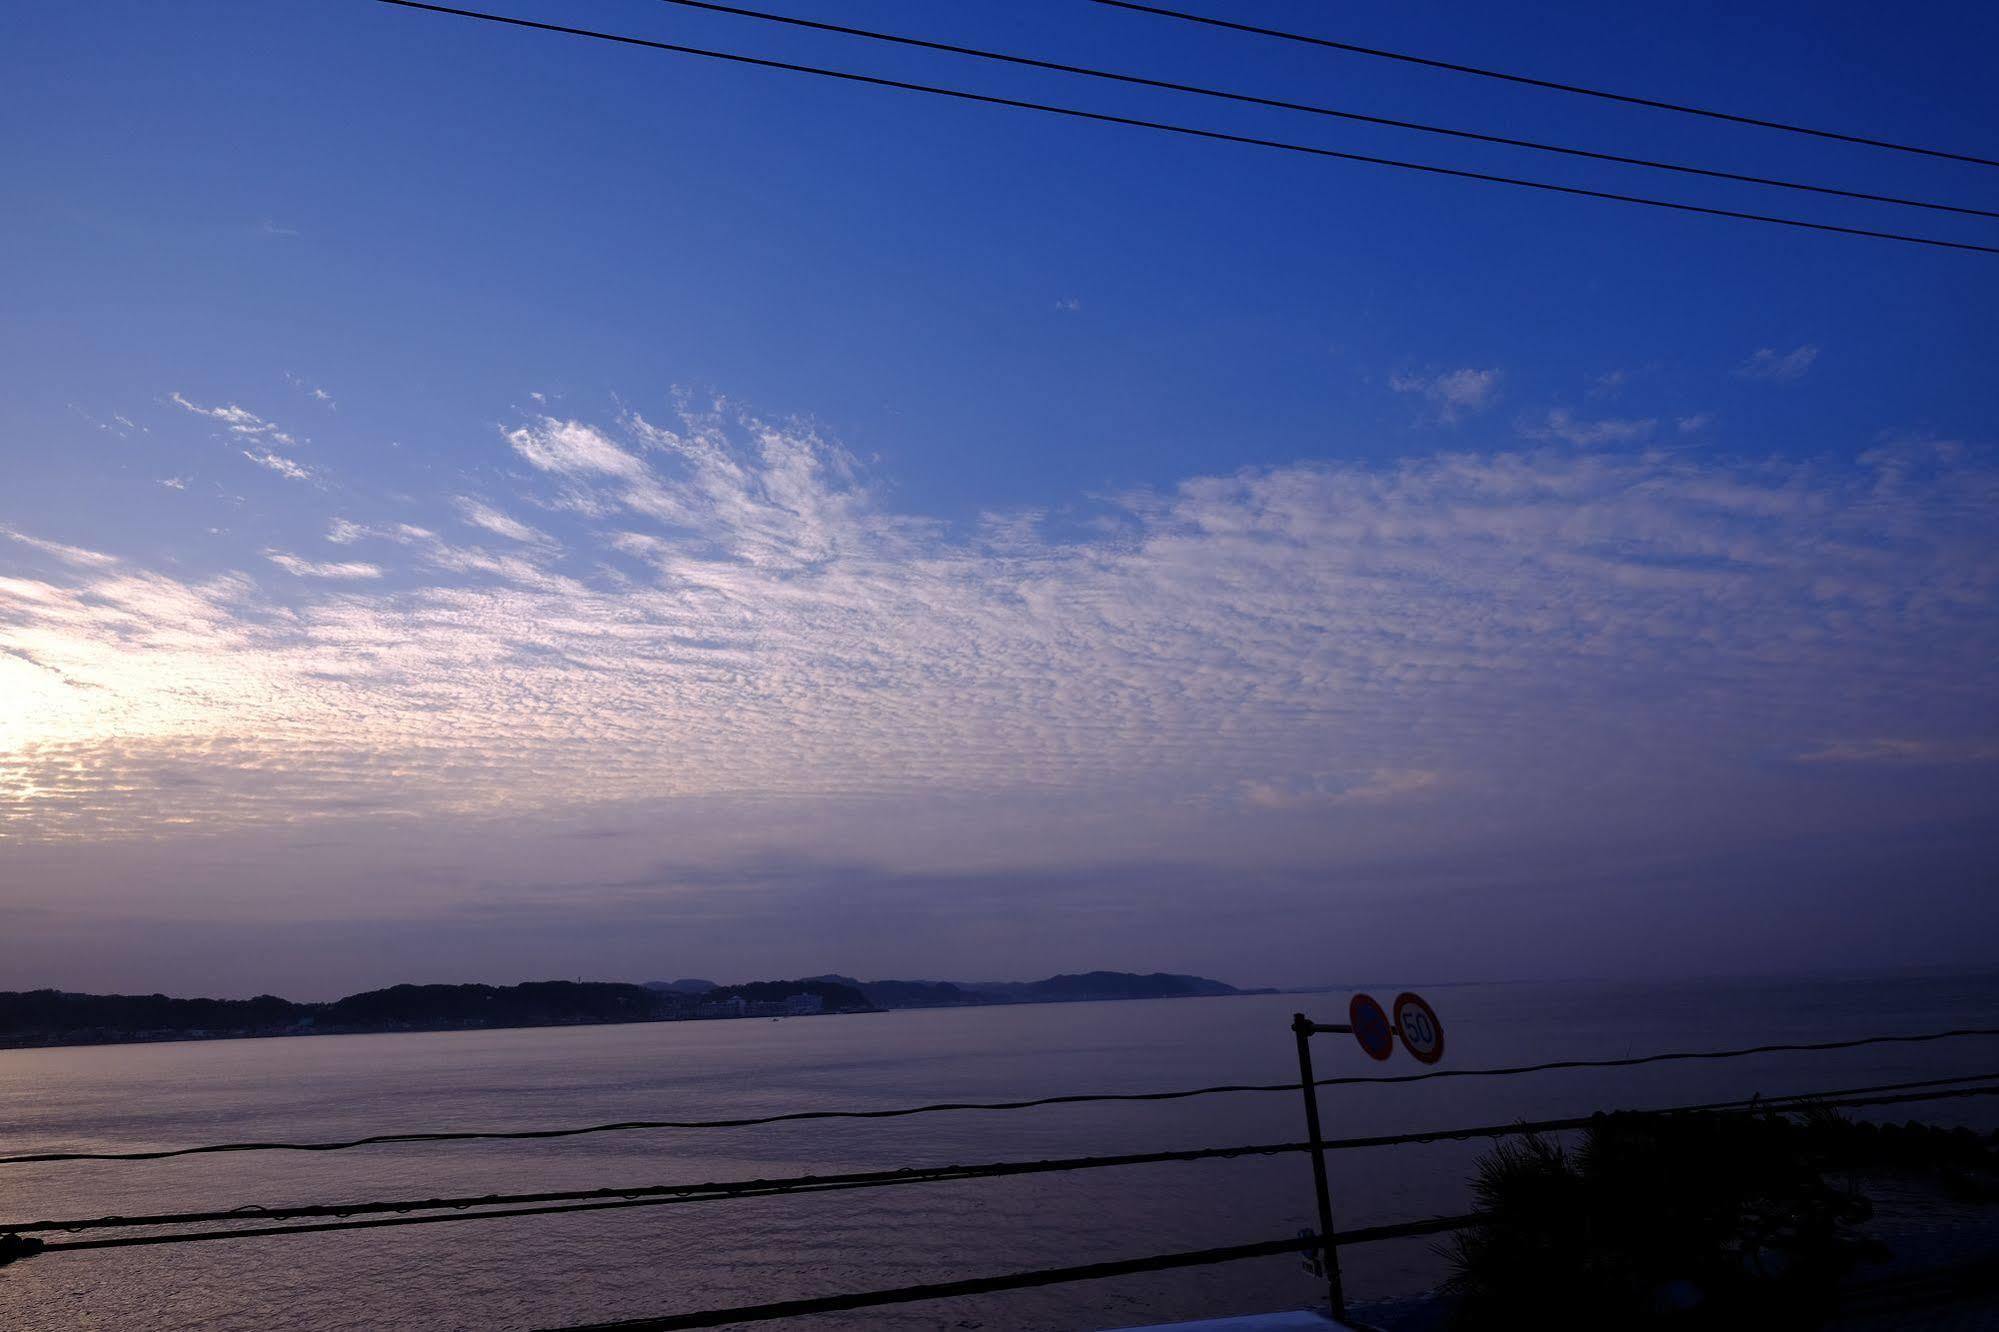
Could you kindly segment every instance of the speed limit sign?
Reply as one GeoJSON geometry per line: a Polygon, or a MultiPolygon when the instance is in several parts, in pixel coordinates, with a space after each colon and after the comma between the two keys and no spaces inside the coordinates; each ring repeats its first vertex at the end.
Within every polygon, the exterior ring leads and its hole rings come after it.
{"type": "Polygon", "coordinates": [[[1445,1046],[1444,1031],[1436,1013],[1424,999],[1412,992],[1403,992],[1396,997],[1391,1010],[1397,1033],[1410,1054],[1423,1064],[1434,1064],[1442,1058],[1445,1046]]]}

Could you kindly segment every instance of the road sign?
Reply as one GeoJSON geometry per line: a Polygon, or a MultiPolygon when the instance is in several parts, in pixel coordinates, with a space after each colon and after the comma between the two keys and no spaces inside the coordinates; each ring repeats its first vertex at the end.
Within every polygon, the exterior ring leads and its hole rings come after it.
{"type": "Polygon", "coordinates": [[[1353,996],[1349,1007],[1350,1028],[1364,1051],[1374,1060],[1383,1061],[1390,1057],[1393,1047],[1393,1033],[1389,1018],[1378,1002],[1365,993],[1353,996]]]}
{"type": "Polygon", "coordinates": [[[1396,997],[1393,1008],[1396,1029],[1409,1053],[1423,1064],[1434,1064],[1442,1058],[1445,1048],[1444,1031],[1436,1013],[1426,1001],[1414,993],[1404,992],[1396,997]]]}

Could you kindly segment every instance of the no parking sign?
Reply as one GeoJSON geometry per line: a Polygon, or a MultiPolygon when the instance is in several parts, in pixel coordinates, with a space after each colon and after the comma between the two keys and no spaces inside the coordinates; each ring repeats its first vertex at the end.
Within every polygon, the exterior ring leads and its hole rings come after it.
{"type": "Polygon", "coordinates": [[[1390,1057],[1393,1047],[1393,1029],[1387,1014],[1378,1002],[1367,994],[1356,994],[1350,1002],[1349,1017],[1352,1031],[1365,1053],[1377,1061],[1385,1061],[1390,1057]]]}

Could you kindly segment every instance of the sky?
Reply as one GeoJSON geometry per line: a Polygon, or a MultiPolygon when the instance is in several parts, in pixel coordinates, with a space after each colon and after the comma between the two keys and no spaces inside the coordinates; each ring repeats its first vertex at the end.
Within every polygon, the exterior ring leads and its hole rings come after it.
{"type": "MultiPolygon", "coordinates": [[[[397,981],[805,975],[1014,979],[1089,968],[1199,972],[1247,985],[1792,972],[1986,963],[1999,921],[1999,257],[1639,208],[959,103],[347,0],[95,2],[10,11],[0,57],[9,200],[0,229],[0,987],[322,997],[397,981]]],[[[1226,8],[1247,22],[1999,158],[1988,68],[1999,14],[1956,4],[1687,5],[1654,27],[1584,3],[1322,7],[1268,0],[1226,8]]],[[[769,0],[783,12],[1379,114],[1995,209],[1999,172],[1412,68],[1068,0],[769,0]]],[[[505,13],[1384,156],[1990,245],[1999,222],[1637,170],[984,64],[634,0],[494,0],[505,13]]]]}

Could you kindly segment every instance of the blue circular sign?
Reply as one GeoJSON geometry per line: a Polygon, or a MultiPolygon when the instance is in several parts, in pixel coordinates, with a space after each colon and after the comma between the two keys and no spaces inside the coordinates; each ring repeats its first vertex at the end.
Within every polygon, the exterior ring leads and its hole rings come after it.
{"type": "Polygon", "coordinates": [[[1392,1052],[1393,1044],[1392,1026],[1386,1013],[1380,1004],[1367,994],[1356,994],[1350,1002],[1349,1013],[1350,1025],[1359,1044],[1370,1057],[1378,1061],[1386,1061],[1392,1052]]]}

